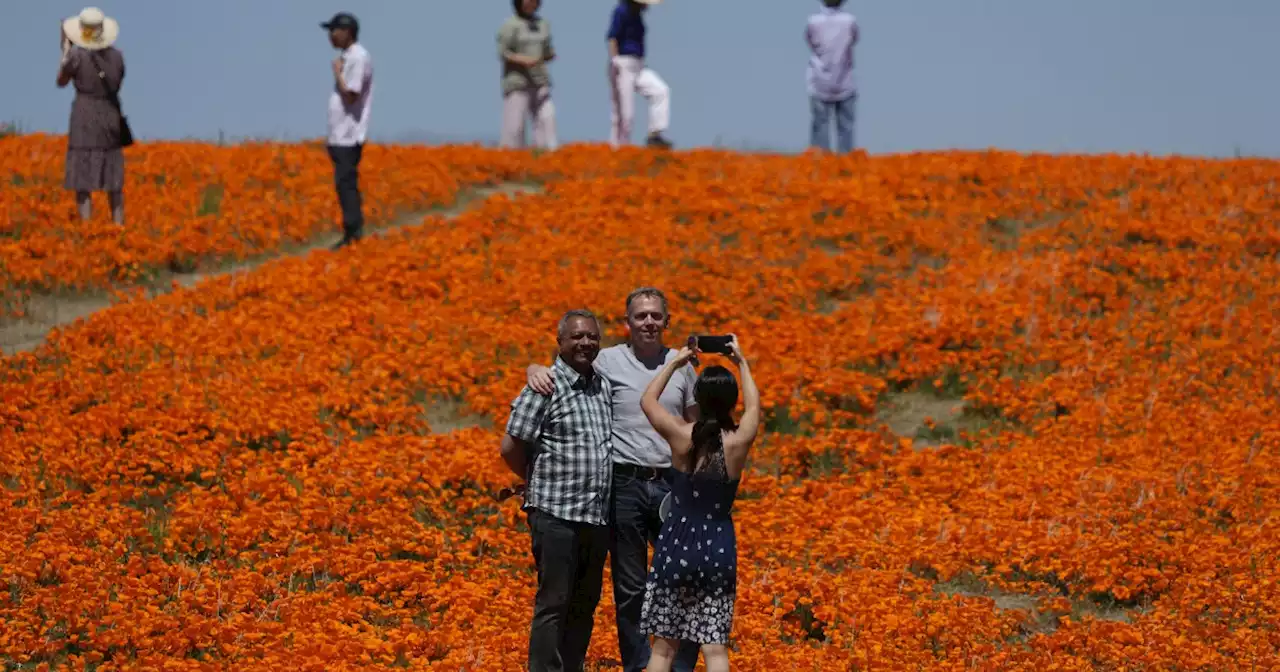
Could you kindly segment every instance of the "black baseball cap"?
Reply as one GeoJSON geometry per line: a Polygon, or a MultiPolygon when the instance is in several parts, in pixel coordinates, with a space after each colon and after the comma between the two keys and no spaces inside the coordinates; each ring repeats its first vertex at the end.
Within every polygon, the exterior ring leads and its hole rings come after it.
{"type": "Polygon", "coordinates": [[[359,27],[358,21],[352,14],[344,12],[339,12],[328,21],[320,24],[323,29],[330,30],[337,28],[345,28],[354,31],[358,31],[359,27]]]}

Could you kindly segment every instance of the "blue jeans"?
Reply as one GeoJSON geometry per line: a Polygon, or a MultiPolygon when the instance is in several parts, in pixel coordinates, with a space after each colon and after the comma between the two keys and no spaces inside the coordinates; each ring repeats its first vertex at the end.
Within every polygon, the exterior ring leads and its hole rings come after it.
{"type": "MultiPolygon", "coordinates": [[[[646,480],[632,476],[614,473],[612,485],[612,515],[610,557],[620,654],[625,672],[639,672],[647,666],[651,652],[648,635],[640,630],[640,619],[648,570],[649,547],[654,543],[661,528],[658,512],[662,499],[671,490],[668,480],[646,480]]],[[[681,642],[673,666],[675,672],[692,672],[697,662],[700,646],[692,642],[681,642]]]]}
{"type": "Polygon", "coordinates": [[[854,128],[856,95],[840,101],[828,102],[811,97],[811,131],[810,146],[830,151],[831,145],[831,117],[835,117],[836,124],[837,148],[840,153],[851,152],[854,146],[854,128]]]}

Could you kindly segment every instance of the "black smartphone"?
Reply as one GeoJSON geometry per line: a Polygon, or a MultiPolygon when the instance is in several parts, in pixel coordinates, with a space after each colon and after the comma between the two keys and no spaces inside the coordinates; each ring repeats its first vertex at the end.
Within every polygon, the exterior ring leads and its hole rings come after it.
{"type": "Polygon", "coordinates": [[[725,355],[729,355],[732,351],[730,347],[732,340],[732,336],[728,335],[699,335],[696,340],[697,348],[700,352],[725,355]]]}

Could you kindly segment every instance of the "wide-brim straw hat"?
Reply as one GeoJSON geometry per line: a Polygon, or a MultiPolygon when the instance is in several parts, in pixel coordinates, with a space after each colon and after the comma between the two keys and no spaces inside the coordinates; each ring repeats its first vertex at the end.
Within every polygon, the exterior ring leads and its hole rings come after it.
{"type": "Polygon", "coordinates": [[[63,21],[63,30],[70,42],[75,45],[90,50],[100,50],[111,46],[119,36],[119,24],[115,19],[107,16],[97,7],[87,7],[77,15],[63,21]]]}

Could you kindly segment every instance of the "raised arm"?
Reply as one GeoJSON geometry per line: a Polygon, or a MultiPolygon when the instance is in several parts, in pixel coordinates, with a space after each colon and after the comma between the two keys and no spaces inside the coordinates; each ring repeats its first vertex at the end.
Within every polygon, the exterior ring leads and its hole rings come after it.
{"type": "Polygon", "coordinates": [[[65,88],[71,81],[74,75],[76,64],[77,54],[70,47],[70,42],[65,42],[63,46],[63,52],[56,80],[57,88],[65,88]]]}
{"type": "Polygon", "coordinates": [[[739,439],[743,445],[750,445],[754,440],[758,431],[761,415],[760,396],[759,391],[751,373],[750,366],[742,353],[735,335],[731,343],[732,358],[739,368],[743,395],[744,411],[735,434],[735,438],[739,439]]]}
{"type": "Polygon", "coordinates": [[[675,372],[687,363],[694,353],[686,346],[668,363],[650,383],[642,395],[641,408],[649,422],[668,444],[675,445],[679,437],[686,434],[691,423],[672,414],[663,407],[660,401],[660,396],[675,372]]]}

